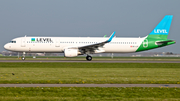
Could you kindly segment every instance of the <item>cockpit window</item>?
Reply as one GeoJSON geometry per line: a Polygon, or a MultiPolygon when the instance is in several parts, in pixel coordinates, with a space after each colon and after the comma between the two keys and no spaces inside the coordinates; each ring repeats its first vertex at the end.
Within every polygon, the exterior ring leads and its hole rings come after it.
{"type": "Polygon", "coordinates": [[[10,41],[10,43],[16,43],[16,41],[10,41]]]}

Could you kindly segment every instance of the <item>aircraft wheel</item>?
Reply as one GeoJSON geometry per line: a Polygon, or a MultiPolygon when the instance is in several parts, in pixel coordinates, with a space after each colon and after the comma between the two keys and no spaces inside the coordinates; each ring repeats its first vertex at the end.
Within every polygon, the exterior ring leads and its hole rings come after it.
{"type": "Polygon", "coordinates": [[[91,56],[87,56],[86,59],[87,61],[91,61],[92,59],[92,57],[91,56]]]}
{"type": "Polygon", "coordinates": [[[20,58],[24,61],[25,59],[25,57],[20,58]]]}

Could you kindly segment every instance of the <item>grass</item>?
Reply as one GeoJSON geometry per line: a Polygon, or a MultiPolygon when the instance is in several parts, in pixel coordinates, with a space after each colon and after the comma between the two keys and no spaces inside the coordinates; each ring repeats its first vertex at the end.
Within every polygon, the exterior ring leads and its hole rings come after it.
{"type": "Polygon", "coordinates": [[[30,84],[28,83],[37,84],[39,83],[44,84],[78,84],[95,84],[93,83],[100,84],[180,84],[180,64],[178,63],[0,63],[0,83],[3,84],[24,84],[22,83],[30,84]],[[16,75],[12,75],[13,72],[16,75]]]}
{"type": "Polygon", "coordinates": [[[140,87],[128,88],[120,87],[122,88],[115,87],[107,88],[99,87],[91,88],[67,87],[37,87],[31,88],[33,87],[27,88],[18,88],[14,87],[10,88],[6,87],[8,88],[0,88],[0,100],[5,101],[17,100],[20,101],[28,100],[29,101],[50,101],[54,100],[70,101],[74,100],[79,101],[92,101],[96,100],[103,101],[121,101],[119,100],[128,101],[159,101],[157,100],[166,101],[176,101],[180,100],[180,88],[144,88],[140,87]]]}

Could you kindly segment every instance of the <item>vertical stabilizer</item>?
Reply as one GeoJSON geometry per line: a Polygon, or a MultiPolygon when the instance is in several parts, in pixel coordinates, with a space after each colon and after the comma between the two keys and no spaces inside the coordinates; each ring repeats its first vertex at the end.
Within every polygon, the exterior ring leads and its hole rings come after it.
{"type": "Polygon", "coordinates": [[[157,38],[160,39],[158,38],[163,39],[167,39],[169,32],[172,20],[173,16],[174,15],[166,15],[161,21],[155,28],[148,36],[148,38],[157,38]]]}

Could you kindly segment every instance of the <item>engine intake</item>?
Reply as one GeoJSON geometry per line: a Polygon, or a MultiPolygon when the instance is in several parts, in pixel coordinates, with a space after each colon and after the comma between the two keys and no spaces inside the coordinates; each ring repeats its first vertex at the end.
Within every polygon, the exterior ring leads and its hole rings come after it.
{"type": "Polygon", "coordinates": [[[64,56],[67,57],[74,57],[78,56],[78,50],[76,49],[65,49],[64,52],[64,56]]]}

